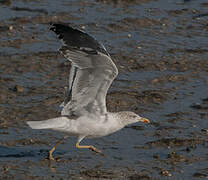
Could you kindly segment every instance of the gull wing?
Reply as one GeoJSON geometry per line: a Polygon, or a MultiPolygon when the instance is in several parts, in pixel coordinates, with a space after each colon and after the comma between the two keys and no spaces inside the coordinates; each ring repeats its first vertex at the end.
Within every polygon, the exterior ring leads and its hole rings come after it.
{"type": "Polygon", "coordinates": [[[62,115],[70,116],[74,115],[78,116],[83,115],[94,113],[94,114],[105,115],[107,111],[106,108],[106,95],[109,88],[112,82],[118,74],[117,68],[111,59],[110,55],[107,52],[103,45],[99,43],[93,38],[87,34],[79,30],[72,28],[67,25],[63,24],[52,24],[51,30],[55,32],[60,40],[62,40],[64,44],[59,51],[72,63],[72,66],[70,74],[69,88],[67,96],[70,96],[70,100],[64,107],[62,111],[62,115]]]}

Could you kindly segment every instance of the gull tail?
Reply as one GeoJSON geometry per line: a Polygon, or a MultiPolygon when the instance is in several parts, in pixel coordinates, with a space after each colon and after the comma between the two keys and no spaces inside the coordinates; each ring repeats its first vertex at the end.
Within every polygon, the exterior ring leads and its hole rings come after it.
{"type": "Polygon", "coordinates": [[[40,121],[27,121],[27,124],[33,129],[54,129],[66,127],[68,123],[70,120],[66,117],[57,117],[59,118],[54,118],[46,120],[40,121]]]}

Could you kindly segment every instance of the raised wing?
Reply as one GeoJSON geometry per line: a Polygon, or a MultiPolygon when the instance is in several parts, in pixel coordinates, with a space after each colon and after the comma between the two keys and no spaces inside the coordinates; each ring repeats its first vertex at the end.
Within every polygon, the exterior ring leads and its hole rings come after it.
{"type": "Polygon", "coordinates": [[[76,74],[77,70],[77,66],[76,68],[72,63],[71,65],[69,77],[69,82],[68,87],[65,87],[65,92],[64,97],[65,95],[64,101],[60,106],[63,108],[71,99],[72,92],[72,88],[76,74]]]}
{"type": "Polygon", "coordinates": [[[59,50],[66,58],[72,62],[72,66],[70,76],[69,91],[70,100],[64,107],[62,111],[62,115],[68,115],[66,116],[77,115],[85,115],[88,113],[101,114],[103,115],[107,112],[106,107],[106,95],[109,88],[112,82],[117,75],[118,71],[115,65],[103,45],[99,44],[97,41],[87,34],[83,32],[63,24],[52,24],[51,30],[55,32],[59,38],[64,42],[64,46],[59,50]]]}

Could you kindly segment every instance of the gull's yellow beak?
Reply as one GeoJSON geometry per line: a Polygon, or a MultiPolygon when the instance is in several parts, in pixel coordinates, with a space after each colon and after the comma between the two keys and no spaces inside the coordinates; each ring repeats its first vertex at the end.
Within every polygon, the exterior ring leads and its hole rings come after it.
{"type": "Polygon", "coordinates": [[[147,119],[142,117],[140,120],[140,121],[145,123],[149,123],[151,122],[147,119]]]}

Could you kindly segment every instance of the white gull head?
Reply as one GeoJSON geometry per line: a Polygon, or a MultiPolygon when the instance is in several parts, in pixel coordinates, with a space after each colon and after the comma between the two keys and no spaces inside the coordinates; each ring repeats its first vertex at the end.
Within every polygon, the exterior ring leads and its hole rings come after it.
{"type": "Polygon", "coordinates": [[[129,111],[121,111],[123,112],[119,112],[118,111],[117,116],[121,121],[121,122],[124,126],[139,122],[150,123],[150,121],[148,119],[144,118],[133,112],[129,111]]]}

